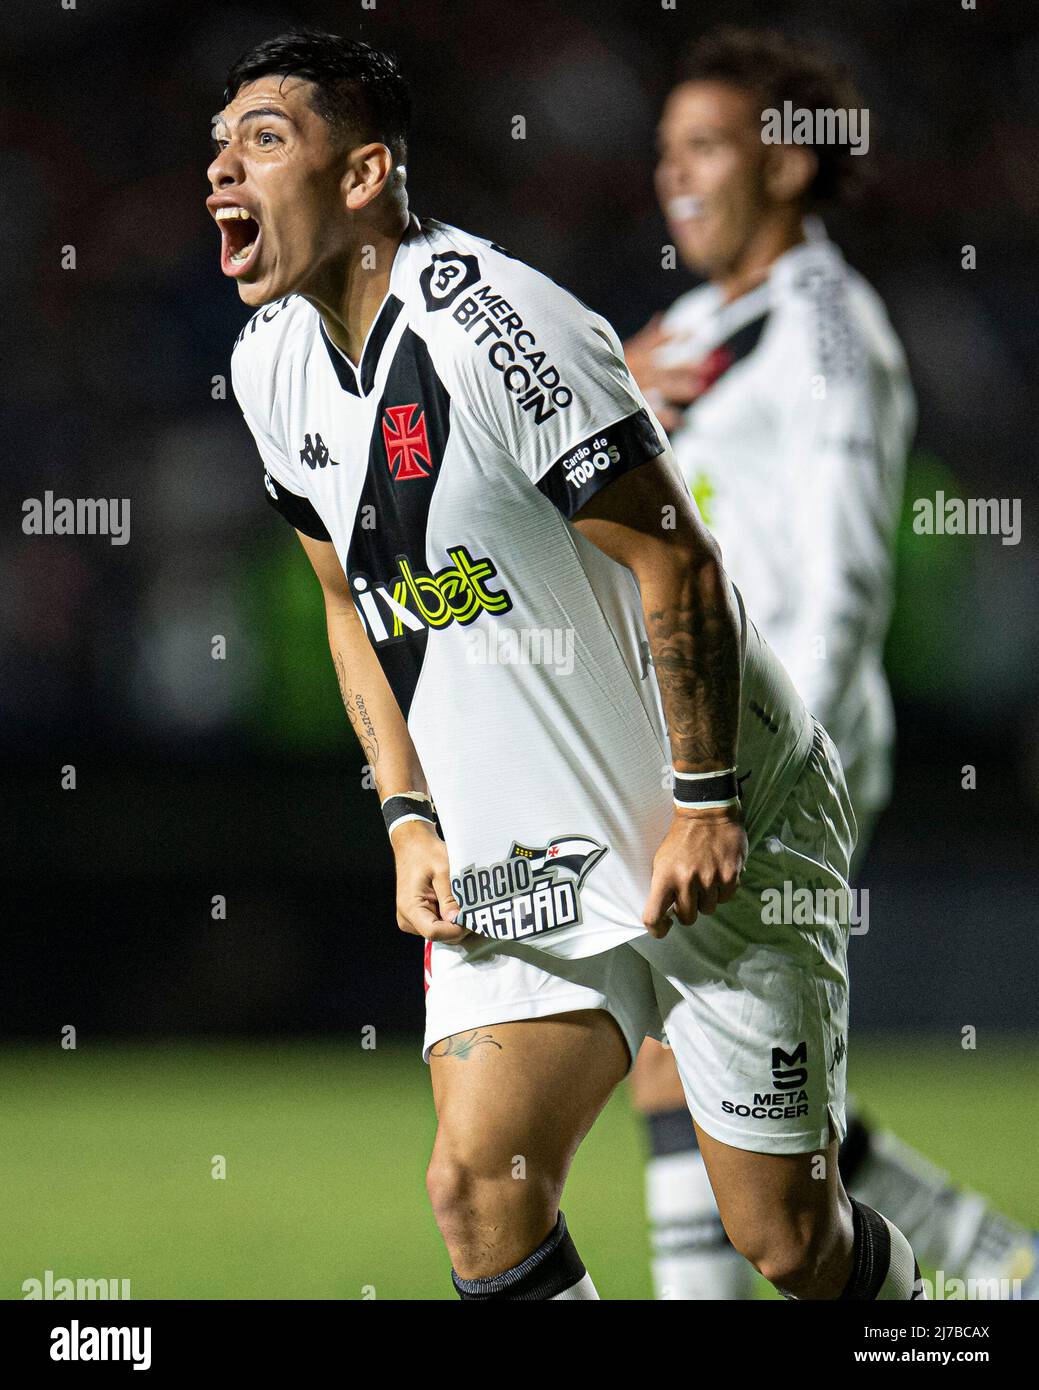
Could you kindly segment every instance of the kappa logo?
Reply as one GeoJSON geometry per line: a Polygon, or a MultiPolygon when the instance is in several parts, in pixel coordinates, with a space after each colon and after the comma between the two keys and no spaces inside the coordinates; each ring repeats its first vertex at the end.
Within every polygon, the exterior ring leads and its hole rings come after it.
{"type": "Polygon", "coordinates": [[[300,461],[312,470],[329,466],[338,466],[338,461],[331,458],[328,450],[319,432],[312,438],[309,433],[305,435],[304,447],[300,450],[300,461]]]}
{"type": "Polygon", "coordinates": [[[608,852],[609,847],[583,835],[562,835],[537,848],[514,842],[506,859],[479,868],[471,864],[452,880],[452,888],[462,909],[456,920],[468,929],[494,940],[518,940],[581,922],[580,890],[588,876],[608,852]]]}
{"type": "Polygon", "coordinates": [[[829,1069],[831,1073],[844,1061],[847,1053],[847,1045],[843,1034],[838,1033],[835,1038],[833,1049],[833,1059],[829,1069]]]}
{"type": "Polygon", "coordinates": [[[427,477],[433,471],[424,410],[420,410],[417,402],[413,404],[387,407],[381,424],[389,469],[396,482],[427,477]]]}
{"type": "Polygon", "coordinates": [[[454,252],[434,254],[430,263],[420,274],[419,283],[428,311],[433,312],[450,306],[461,292],[480,279],[480,267],[476,256],[454,252]]]}

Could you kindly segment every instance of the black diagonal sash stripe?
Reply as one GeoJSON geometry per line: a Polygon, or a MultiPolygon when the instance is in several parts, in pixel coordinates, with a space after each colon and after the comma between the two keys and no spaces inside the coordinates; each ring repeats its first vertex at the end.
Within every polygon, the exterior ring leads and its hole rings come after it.
{"type": "Polygon", "coordinates": [[[361,394],[355,370],[351,364],[329,339],[322,320],[319,331],[321,339],[325,347],[332,365],[340,384],[343,389],[356,396],[361,394]]]}
{"type": "Polygon", "coordinates": [[[714,373],[699,396],[692,403],[693,410],[699,400],[734,366],[749,355],[758,345],[768,320],[770,311],[766,311],[740,327],[706,353],[702,361],[713,358],[717,364],[714,373]]]}
{"type": "Polygon", "coordinates": [[[370,332],[358,370],[329,339],[323,321],[320,326],[320,335],[340,384],[343,389],[356,396],[367,395],[372,389],[381,354],[396,321],[403,307],[403,302],[394,295],[388,295],[370,332]]]}
{"type": "MultiPolygon", "coordinates": [[[[365,576],[369,592],[382,583],[393,593],[393,582],[399,575],[399,557],[404,556],[415,573],[427,573],[426,536],[429,510],[450,432],[450,396],[437,375],[424,342],[408,327],[402,334],[388,372],[370,438],[368,465],[347,557],[347,571],[356,594],[356,576],[365,576]],[[424,420],[430,465],[426,475],[400,479],[400,460],[391,468],[383,426],[389,407],[415,406],[411,421],[424,420]]],[[[404,626],[400,635],[374,645],[380,662],[406,719],[427,648],[428,630],[414,631],[404,626]]],[[[383,605],[379,611],[392,635],[392,612],[383,605]]]]}
{"type": "Polygon", "coordinates": [[[360,365],[360,383],[362,392],[366,395],[372,390],[376,371],[383,348],[396,321],[403,307],[402,301],[395,296],[389,294],[373,327],[364,351],[360,365]]]}
{"type": "Polygon", "coordinates": [[[743,325],[721,344],[731,355],[734,363],[749,355],[757,345],[761,337],[769,317],[769,311],[765,311],[756,318],[743,325]]]}

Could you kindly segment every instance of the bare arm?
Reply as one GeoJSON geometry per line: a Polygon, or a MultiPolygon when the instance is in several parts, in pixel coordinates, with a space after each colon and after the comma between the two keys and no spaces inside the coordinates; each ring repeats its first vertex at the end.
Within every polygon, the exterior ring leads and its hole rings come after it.
{"type": "MultiPolygon", "coordinates": [[[[613,559],[631,569],[639,582],[646,628],[669,731],[675,770],[685,772],[719,771],[735,767],[741,683],[738,621],[715,541],[700,522],[672,470],[659,458],[627,473],[596,494],[572,519],[576,528],[613,559]]],[[[659,935],[667,931],[666,914],[672,901],[682,922],[693,922],[699,910],[709,912],[734,894],[747,850],[739,808],[676,808],[673,826],[655,861],[653,883],[644,918],[648,927],[659,935]]]]}
{"type": "Polygon", "coordinates": [[[297,533],[320,583],[324,600],[329,647],[346,711],[372,772],[381,799],[405,791],[429,792],[428,784],[405,721],[377,657],[363,628],[334,545],[297,533]]]}
{"type": "MultiPolygon", "coordinates": [[[[344,573],[333,545],[296,531],[322,588],[330,650],[346,711],[374,777],[380,800],[409,790],[430,794],[427,781],[404,717],[359,618],[344,573]]],[[[395,828],[390,838],[397,865],[397,921],[402,930],[436,940],[457,941],[469,934],[452,923],[459,906],[452,895],[446,848],[431,825],[420,821],[411,821],[395,828]]]]}

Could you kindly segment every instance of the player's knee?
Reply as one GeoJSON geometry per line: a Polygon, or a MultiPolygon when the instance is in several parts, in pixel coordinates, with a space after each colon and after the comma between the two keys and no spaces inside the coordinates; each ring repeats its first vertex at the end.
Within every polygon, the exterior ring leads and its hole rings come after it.
{"type": "Polygon", "coordinates": [[[434,1152],[426,1171],[426,1189],[436,1220],[441,1229],[449,1222],[453,1214],[464,1206],[473,1184],[471,1176],[466,1166],[453,1159],[434,1152]]]}
{"type": "Polygon", "coordinates": [[[484,1155],[477,1160],[459,1156],[434,1154],[426,1174],[427,1190],[437,1224],[449,1247],[466,1244],[486,1225],[497,1226],[503,1222],[541,1224],[553,1213],[558,1202],[558,1184],[548,1175],[528,1172],[520,1155],[513,1159],[489,1159],[484,1155]]]}
{"type": "Polygon", "coordinates": [[[825,1213],[780,1213],[759,1214],[759,1219],[733,1223],[733,1229],[726,1227],[731,1243],[761,1274],[778,1288],[795,1294],[814,1287],[831,1250],[834,1234],[825,1213]]]}

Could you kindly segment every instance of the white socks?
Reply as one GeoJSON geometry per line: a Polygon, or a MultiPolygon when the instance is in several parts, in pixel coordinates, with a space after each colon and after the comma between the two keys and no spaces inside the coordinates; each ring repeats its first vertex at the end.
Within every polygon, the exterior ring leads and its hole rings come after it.
{"type": "Polygon", "coordinates": [[[646,1201],[651,1228],[652,1272],[657,1299],[694,1300],[745,1300],[753,1297],[757,1277],[751,1265],[731,1246],[724,1231],[700,1151],[694,1148],[649,1158],[646,1170],[646,1201]]]}
{"type": "Polygon", "coordinates": [[[569,1288],[552,1296],[549,1301],[590,1300],[598,1300],[599,1296],[590,1277],[586,1272],[578,1282],[569,1288]]]}

